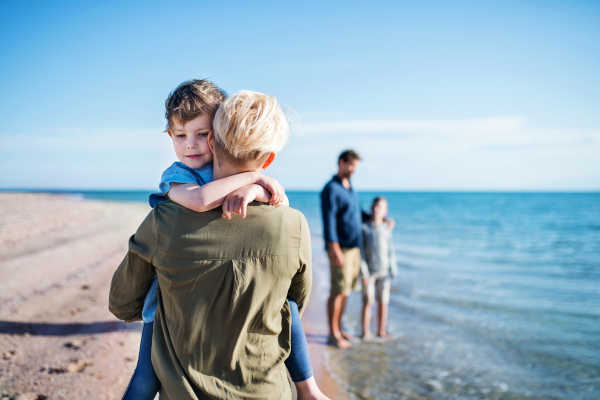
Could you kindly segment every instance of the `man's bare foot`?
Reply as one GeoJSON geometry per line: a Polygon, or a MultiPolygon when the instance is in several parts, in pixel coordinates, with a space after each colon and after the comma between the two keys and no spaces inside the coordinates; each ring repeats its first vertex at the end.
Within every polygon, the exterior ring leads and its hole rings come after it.
{"type": "Polygon", "coordinates": [[[383,339],[389,339],[392,337],[386,332],[378,332],[377,336],[383,339]]]}
{"type": "Polygon", "coordinates": [[[316,383],[314,376],[304,381],[295,383],[298,395],[298,400],[331,400],[321,392],[316,383]]]}
{"type": "Polygon", "coordinates": [[[371,332],[365,332],[362,336],[362,340],[365,341],[371,340],[372,337],[371,332]]]}
{"type": "Polygon", "coordinates": [[[348,341],[353,341],[357,339],[354,336],[343,330],[340,330],[340,333],[342,337],[348,341]]]}
{"type": "Polygon", "coordinates": [[[335,346],[341,349],[348,349],[352,347],[352,344],[341,336],[339,339],[332,336],[330,336],[328,342],[329,345],[335,346]]]}

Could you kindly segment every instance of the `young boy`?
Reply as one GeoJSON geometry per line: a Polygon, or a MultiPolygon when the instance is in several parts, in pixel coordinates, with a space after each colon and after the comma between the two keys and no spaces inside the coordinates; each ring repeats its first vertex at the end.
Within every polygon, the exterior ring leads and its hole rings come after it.
{"type": "MultiPolygon", "coordinates": [[[[167,131],[172,140],[177,157],[180,161],[173,164],[163,173],[160,185],[161,192],[150,195],[150,205],[153,207],[165,201],[173,201],[187,208],[201,212],[223,205],[223,216],[230,219],[232,213],[238,213],[245,217],[246,205],[254,200],[277,205],[289,205],[282,187],[273,179],[259,173],[248,172],[213,181],[212,154],[208,145],[207,136],[212,133],[213,118],[219,106],[226,98],[226,94],[211,82],[203,80],[190,80],[179,85],[169,96],[165,104],[166,108],[167,131]]],[[[150,356],[152,344],[153,322],[157,304],[157,281],[155,276],[146,298],[143,311],[143,329],[138,364],[123,399],[153,399],[161,387],[152,365],[150,356]]],[[[300,399],[327,399],[319,390],[314,379],[304,333],[299,317],[297,304],[292,299],[288,299],[292,315],[292,350],[286,364],[295,383],[300,399]]]]}
{"type": "Polygon", "coordinates": [[[397,264],[392,237],[392,233],[384,219],[388,211],[387,200],[383,197],[378,197],[373,200],[371,208],[371,219],[362,225],[363,242],[361,252],[361,272],[363,284],[363,307],[362,311],[363,323],[363,339],[369,339],[371,335],[370,329],[371,309],[376,294],[378,305],[378,337],[387,338],[386,327],[388,306],[390,294],[390,282],[397,274],[397,264]]]}

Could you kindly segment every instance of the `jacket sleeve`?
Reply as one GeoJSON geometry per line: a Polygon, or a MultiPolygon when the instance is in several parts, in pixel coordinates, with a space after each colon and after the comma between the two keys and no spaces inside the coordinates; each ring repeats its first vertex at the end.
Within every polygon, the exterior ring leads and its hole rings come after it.
{"type": "Polygon", "coordinates": [[[312,287],[312,258],[310,233],[307,221],[299,211],[300,221],[300,225],[299,262],[299,267],[297,273],[293,278],[288,293],[288,297],[296,301],[298,305],[300,316],[304,312],[309,298],[312,287]]]}
{"type": "Polygon", "coordinates": [[[339,242],[337,231],[337,203],[335,200],[335,193],[330,187],[326,187],[321,194],[321,203],[323,222],[324,238],[326,242],[339,242]]]}
{"type": "Polygon", "coordinates": [[[129,322],[137,321],[142,319],[142,311],[145,297],[151,285],[152,280],[156,273],[152,261],[157,245],[158,238],[155,223],[155,213],[153,209],[142,223],[135,234],[129,240],[129,248],[128,252],[114,274],[111,283],[109,297],[109,310],[119,319],[129,322]]]}

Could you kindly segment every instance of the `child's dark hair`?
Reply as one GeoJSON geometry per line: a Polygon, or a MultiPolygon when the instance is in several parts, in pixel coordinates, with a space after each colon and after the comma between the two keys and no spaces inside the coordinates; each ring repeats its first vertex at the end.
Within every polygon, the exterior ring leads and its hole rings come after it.
{"type": "Polygon", "coordinates": [[[182,83],[170,93],[165,103],[165,116],[167,120],[167,130],[172,127],[173,122],[183,124],[203,114],[208,114],[212,120],[220,104],[227,98],[227,94],[215,84],[211,81],[205,80],[192,79],[182,83]]]}
{"type": "Polygon", "coordinates": [[[353,150],[349,149],[350,150],[346,150],[341,153],[338,159],[338,162],[343,160],[346,163],[350,161],[350,159],[360,160],[360,157],[358,153],[353,150]]]}
{"type": "Polygon", "coordinates": [[[379,202],[384,201],[387,203],[387,199],[385,197],[381,196],[374,198],[372,202],[372,207],[378,204],[379,202]]]}

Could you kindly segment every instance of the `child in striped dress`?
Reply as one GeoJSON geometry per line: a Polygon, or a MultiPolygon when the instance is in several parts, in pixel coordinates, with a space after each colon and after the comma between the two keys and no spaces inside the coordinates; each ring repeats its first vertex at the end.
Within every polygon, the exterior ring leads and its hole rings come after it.
{"type": "Polygon", "coordinates": [[[375,297],[378,303],[378,328],[377,335],[383,338],[387,337],[386,326],[389,300],[390,296],[390,282],[398,273],[397,264],[392,237],[392,232],[384,219],[388,211],[387,200],[383,197],[378,197],[373,200],[371,208],[371,219],[362,225],[361,265],[363,304],[362,314],[363,324],[363,339],[368,339],[372,336],[370,330],[371,310],[375,297]]]}

